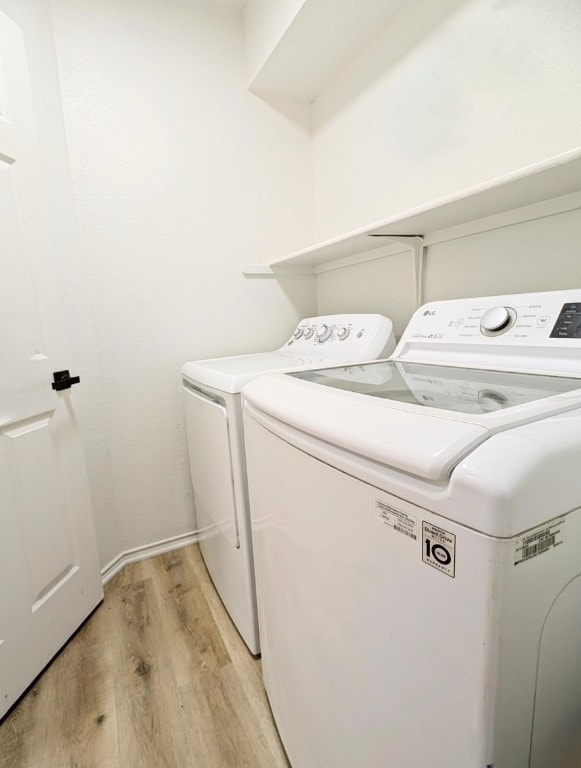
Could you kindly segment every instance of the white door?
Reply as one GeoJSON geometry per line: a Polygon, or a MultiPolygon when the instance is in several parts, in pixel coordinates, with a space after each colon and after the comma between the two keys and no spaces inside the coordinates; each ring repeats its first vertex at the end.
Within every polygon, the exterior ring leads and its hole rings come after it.
{"type": "Polygon", "coordinates": [[[33,106],[21,30],[0,12],[0,717],[4,714],[103,597],[83,452],[70,389],[57,393],[51,387],[53,373],[67,368],[47,219],[47,209],[43,199],[33,106]]]}

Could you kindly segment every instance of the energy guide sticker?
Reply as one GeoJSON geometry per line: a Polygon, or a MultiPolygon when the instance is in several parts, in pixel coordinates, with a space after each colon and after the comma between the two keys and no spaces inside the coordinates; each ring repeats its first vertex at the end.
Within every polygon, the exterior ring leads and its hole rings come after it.
{"type": "Polygon", "coordinates": [[[543,554],[563,543],[564,537],[565,518],[563,517],[540,526],[517,538],[515,544],[514,566],[518,565],[526,561],[543,554]]]}
{"type": "Polygon", "coordinates": [[[393,507],[380,500],[376,499],[375,504],[375,519],[388,525],[398,532],[405,535],[414,540],[417,540],[417,518],[407,513],[393,507]]]}

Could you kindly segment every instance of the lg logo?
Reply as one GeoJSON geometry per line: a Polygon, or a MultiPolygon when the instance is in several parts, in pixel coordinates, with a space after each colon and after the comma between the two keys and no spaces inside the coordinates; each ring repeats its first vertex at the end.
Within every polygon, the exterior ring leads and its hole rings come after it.
{"type": "Polygon", "coordinates": [[[422,313],[424,317],[429,316],[433,316],[437,313],[436,312],[435,310],[429,311],[431,310],[426,310],[422,313]]]}

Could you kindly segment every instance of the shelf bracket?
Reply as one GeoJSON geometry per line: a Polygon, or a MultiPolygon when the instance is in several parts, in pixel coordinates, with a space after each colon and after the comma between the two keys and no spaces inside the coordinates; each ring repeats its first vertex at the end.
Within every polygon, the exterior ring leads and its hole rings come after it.
{"type": "Polygon", "coordinates": [[[423,302],[423,273],[425,253],[424,237],[420,235],[395,235],[389,234],[373,233],[368,236],[391,242],[405,244],[410,250],[412,258],[412,264],[413,284],[412,288],[413,294],[412,298],[414,309],[419,308],[423,302]]]}

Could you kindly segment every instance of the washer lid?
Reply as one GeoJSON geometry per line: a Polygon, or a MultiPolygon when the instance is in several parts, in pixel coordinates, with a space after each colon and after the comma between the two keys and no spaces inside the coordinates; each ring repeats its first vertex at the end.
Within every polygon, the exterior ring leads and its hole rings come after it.
{"type": "Polygon", "coordinates": [[[328,360],[321,357],[299,357],[280,351],[274,351],[263,353],[259,353],[189,362],[182,367],[182,375],[191,382],[205,385],[226,393],[239,393],[245,385],[260,374],[271,371],[296,370],[328,364],[328,360]]]}
{"type": "Polygon", "coordinates": [[[250,405],[303,432],[380,463],[432,481],[443,480],[459,460],[494,433],[574,408],[581,404],[581,379],[435,365],[383,361],[363,365],[289,374],[261,376],[245,389],[244,398],[250,405]]]}

